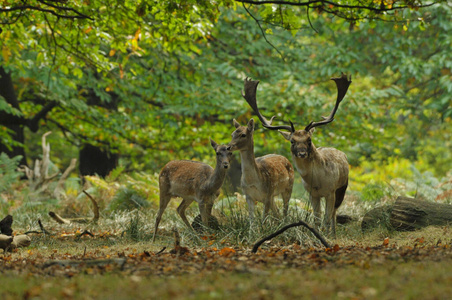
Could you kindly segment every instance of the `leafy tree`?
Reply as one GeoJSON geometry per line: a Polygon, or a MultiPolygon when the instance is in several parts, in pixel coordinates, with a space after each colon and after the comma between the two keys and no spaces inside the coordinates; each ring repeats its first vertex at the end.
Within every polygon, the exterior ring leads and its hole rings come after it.
{"type": "MultiPolygon", "coordinates": [[[[357,9],[353,18],[341,19],[345,7],[338,7],[337,13],[331,13],[326,1],[310,2],[308,20],[292,2],[271,3],[243,1],[205,1],[196,6],[190,1],[169,1],[141,2],[138,6],[132,1],[113,2],[90,1],[88,5],[73,6],[80,14],[76,17],[66,17],[39,10],[47,6],[40,1],[27,1],[37,5],[40,9],[10,10],[6,14],[2,35],[2,64],[6,79],[10,75],[19,107],[12,105],[6,97],[0,98],[0,108],[6,115],[21,117],[21,129],[34,119],[47,129],[59,129],[66,139],[77,145],[87,142],[122,154],[133,168],[159,169],[169,158],[209,157],[208,136],[226,143],[232,128],[229,122],[234,118],[248,118],[252,115],[240,95],[243,79],[248,76],[261,80],[258,99],[266,114],[278,116],[277,122],[286,122],[291,119],[301,126],[329,111],[335,90],[327,78],[343,71],[351,72],[355,79],[345,103],[341,105],[336,122],[316,133],[317,144],[338,146],[350,150],[353,164],[361,159],[381,159],[388,156],[403,155],[421,146],[424,139],[414,139],[415,147],[395,145],[400,153],[393,153],[395,132],[401,141],[412,135],[409,131],[400,135],[401,129],[414,129],[413,124],[429,131],[441,130],[450,120],[450,104],[445,100],[449,86],[450,70],[447,46],[451,42],[447,34],[449,8],[446,4],[404,14],[357,9]],[[417,118],[415,123],[404,124],[420,112],[419,104],[427,118],[417,118]],[[427,123],[439,113],[443,120],[429,128],[427,123]],[[397,21],[403,18],[403,23],[380,23],[367,18],[397,21]],[[423,75],[422,82],[416,79],[426,65],[432,72],[423,75]],[[436,53],[432,46],[439,41],[441,45],[436,53]],[[410,101],[410,111],[405,111],[405,101],[410,101]],[[439,73],[435,68],[435,63],[444,66],[439,73]],[[421,91],[416,87],[421,83],[428,87],[421,91]],[[416,49],[409,57],[406,53],[407,49],[416,49]],[[245,9],[234,6],[240,2],[244,3],[245,9]],[[416,60],[414,70],[409,58],[416,60]]],[[[274,152],[287,153],[288,147],[278,135],[260,130],[258,136],[256,150],[263,153],[274,152]]],[[[2,123],[2,145],[11,144],[6,124],[2,123]]],[[[75,13],[69,9],[47,8],[60,13],[75,13]]],[[[47,2],[67,6],[73,2],[47,2]]],[[[420,1],[411,6],[424,6],[420,1]]]]}

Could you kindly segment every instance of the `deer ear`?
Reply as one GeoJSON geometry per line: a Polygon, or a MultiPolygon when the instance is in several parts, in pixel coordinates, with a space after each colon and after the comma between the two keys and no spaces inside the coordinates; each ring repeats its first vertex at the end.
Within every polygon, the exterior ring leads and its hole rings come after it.
{"type": "Polygon", "coordinates": [[[290,139],[291,133],[283,131],[278,130],[279,134],[280,132],[281,134],[285,139],[290,141],[290,139]]]}
{"type": "Polygon", "coordinates": [[[216,150],[218,146],[218,145],[215,141],[210,138],[210,142],[213,149],[216,150]]]}
{"type": "Polygon", "coordinates": [[[233,123],[236,128],[240,127],[240,124],[234,119],[233,118],[233,123]]]}
{"type": "Polygon", "coordinates": [[[247,131],[254,131],[254,119],[250,119],[247,125],[247,131]]]}
{"type": "Polygon", "coordinates": [[[315,131],[315,126],[313,129],[312,127],[309,131],[310,135],[312,135],[315,131]]]}

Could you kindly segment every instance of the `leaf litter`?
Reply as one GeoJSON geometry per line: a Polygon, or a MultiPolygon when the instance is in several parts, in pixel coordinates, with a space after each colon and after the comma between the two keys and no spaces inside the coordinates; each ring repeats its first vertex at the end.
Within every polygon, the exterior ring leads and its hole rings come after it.
{"type": "MultiPolygon", "coordinates": [[[[380,244],[372,247],[359,244],[342,247],[336,244],[330,248],[305,247],[295,244],[286,246],[266,245],[253,254],[250,248],[227,246],[220,248],[211,246],[198,248],[184,247],[176,243],[174,248],[170,250],[164,248],[155,252],[148,250],[139,251],[134,248],[127,247],[115,253],[108,246],[98,247],[89,251],[85,248],[82,254],[73,254],[58,250],[46,251],[44,255],[38,248],[14,250],[12,254],[6,252],[0,255],[0,273],[26,274],[44,276],[55,276],[72,277],[79,274],[100,275],[112,273],[133,276],[146,276],[150,275],[167,276],[208,272],[217,272],[262,273],[279,268],[313,270],[354,266],[367,269],[375,265],[383,265],[390,262],[402,263],[409,262],[444,261],[452,259],[451,241],[445,242],[438,240],[436,244],[428,243],[421,237],[413,240],[411,245],[399,246],[388,238],[384,238],[380,244]]],[[[65,233],[47,238],[66,242],[71,236],[83,240],[105,239],[110,234],[104,233],[81,236],[76,234],[65,233]]]]}

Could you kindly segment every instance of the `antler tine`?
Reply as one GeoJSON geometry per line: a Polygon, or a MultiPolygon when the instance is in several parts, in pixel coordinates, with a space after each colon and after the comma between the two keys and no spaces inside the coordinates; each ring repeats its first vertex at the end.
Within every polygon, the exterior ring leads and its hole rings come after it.
{"type": "Polygon", "coordinates": [[[343,99],[344,98],[349,87],[352,81],[351,80],[351,76],[347,78],[347,75],[343,73],[342,72],[340,77],[331,78],[331,80],[334,80],[336,84],[337,88],[337,99],[334,107],[329,116],[327,117],[322,116],[322,121],[316,122],[312,121],[307,127],[306,125],[305,131],[308,131],[313,128],[319,126],[327,124],[332,122],[337,111],[340,103],[343,99]]]}
{"type": "Polygon", "coordinates": [[[244,81],[244,90],[242,90],[242,95],[258,117],[264,127],[268,129],[273,130],[284,129],[290,131],[294,133],[293,126],[287,126],[283,125],[279,126],[271,126],[272,122],[275,117],[274,115],[269,121],[261,114],[257,105],[256,95],[257,87],[260,82],[256,80],[252,80],[247,77],[244,81]]]}

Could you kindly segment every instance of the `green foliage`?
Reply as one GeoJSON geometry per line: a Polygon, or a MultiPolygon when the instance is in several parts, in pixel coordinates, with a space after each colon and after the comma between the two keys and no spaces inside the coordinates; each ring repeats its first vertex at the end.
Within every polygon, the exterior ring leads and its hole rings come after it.
{"type": "Polygon", "coordinates": [[[385,195],[386,186],[381,183],[370,183],[365,185],[361,192],[361,199],[364,201],[371,201],[373,202],[381,200],[385,195]]]}
{"type": "Polygon", "coordinates": [[[24,173],[17,171],[21,158],[22,157],[18,156],[13,158],[9,158],[5,153],[0,153],[0,193],[4,192],[11,188],[12,184],[17,182],[17,181],[24,173]]]}
{"type": "Polygon", "coordinates": [[[117,192],[113,198],[109,205],[109,210],[115,211],[116,210],[131,210],[144,208],[149,206],[149,204],[144,196],[134,189],[130,187],[121,187],[117,192]]]}
{"type": "Polygon", "coordinates": [[[122,235],[129,238],[134,241],[137,241],[150,240],[152,236],[151,235],[149,231],[145,228],[145,224],[143,220],[143,217],[138,210],[137,210],[130,212],[130,218],[122,235]]]}
{"type": "Polygon", "coordinates": [[[377,162],[362,162],[360,167],[351,169],[350,176],[353,183],[351,188],[359,194],[361,200],[373,202],[385,202],[389,200],[393,200],[398,196],[407,196],[424,199],[432,201],[450,201],[450,187],[449,185],[451,173],[444,177],[437,177],[430,171],[419,171],[423,169],[430,169],[421,162],[414,164],[410,161],[406,159],[393,159],[388,163],[383,165],[377,162]]]}

